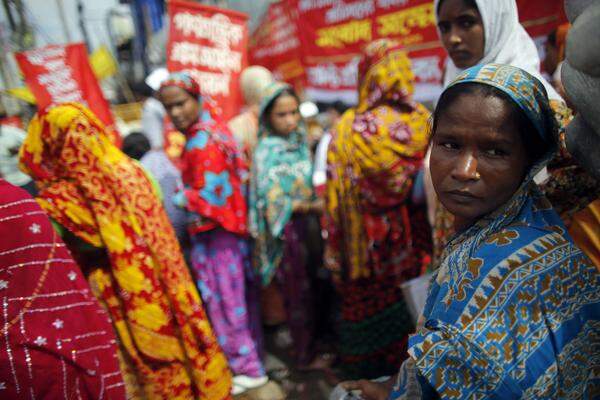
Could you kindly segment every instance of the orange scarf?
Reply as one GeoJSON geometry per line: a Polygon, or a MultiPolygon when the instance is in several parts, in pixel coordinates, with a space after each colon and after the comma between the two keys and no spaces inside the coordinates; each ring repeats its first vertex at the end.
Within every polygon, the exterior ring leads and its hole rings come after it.
{"type": "Polygon", "coordinates": [[[34,178],[40,189],[39,203],[50,216],[79,238],[96,247],[105,249],[110,259],[110,268],[95,268],[89,276],[90,283],[100,301],[108,310],[124,351],[124,372],[127,376],[128,362],[138,377],[142,397],[150,399],[193,399],[229,399],[231,382],[226,360],[218,345],[202,306],[201,301],[184,260],[173,230],[148,178],[140,166],[125,155],[111,143],[101,122],[86,108],[80,104],[68,103],[42,112],[31,121],[26,140],[21,150],[21,167],[34,178]]]}

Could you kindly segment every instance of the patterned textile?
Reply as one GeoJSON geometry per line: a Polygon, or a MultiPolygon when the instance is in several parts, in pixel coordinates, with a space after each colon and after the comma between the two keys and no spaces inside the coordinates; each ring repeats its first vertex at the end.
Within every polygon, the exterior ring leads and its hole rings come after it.
{"type": "MultiPolygon", "coordinates": [[[[229,397],[231,382],[226,360],[217,343],[202,307],[201,301],[183,258],[172,227],[143,169],[111,144],[105,134],[103,125],[88,109],[78,104],[68,103],[42,112],[31,121],[27,138],[21,150],[22,167],[32,176],[40,188],[38,201],[44,210],[78,239],[96,248],[103,249],[108,258],[88,257],[87,262],[79,264],[86,269],[93,291],[109,313],[123,349],[125,368],[128,373],[131,393],[137,388],[147,399],[189,399],[193,398],[224,399],[229,397]]],[[[85,255],[73,245],[70,249],[83,260],[85,255]]]]}
{"type": "Polygon", "coordinates": [[[234,375],[245,375],[253,377],[260,377],[266,375],[260,357],[259,339],[260,331],[257,299],[250,262],[247,241],[239,236],[218,228],[211,231],[195,235],[192,239],[191,263],[195,277],[213,327],[234,375]]]}
{"type": "Polygon", "coordinates": [[[368,47],[359,68],[362,72],[358,106],[345,112],[334,131],[328,154],[329,173],[331,177],[327,183],[328,244],[326,260],[328,265],[342,282],[392,273],[401,274],[405,268],[414,268],[412,275],[418,274],[420,267],[427,257],[428,247],[413,247],[410,217],[410,196],[414,178],[422,163],[427,144],[428,122],[429,114],[423,106],[411,101],[414,77],[412,73],[409,59],[401,49],[390,45],[388,41],[378,41],[368,47]],[[407,259],[403,262],[394,262],[398,259],[407,259]]]}
{"type": "Polygon", "coordinates": [[[114,399],[125,399],[125,392],[118,361],[115,337],[105,311],[99,306],[82,274],[54,229],[45,213],[26,192],[0,179],[0,280],[0,300],[2,304],[2,317],[0,341],[0,397],[4,399],[114,399]]]}
{"type": "MultiPolygon", "coordinates": [[[[505,65],[485,65],[467,70],[453,85],[472,82],[495,86],[507,93],[536,126],[545,128],[545,133],[535,132],[554,144],[554,148],[532,167],[521,186],[509,201],[453,238],[445,250],[440,268],[434,276],[422,320],[424,325],[409,341],[409,353],[416,365],[423,390],[434,388],[442,399],[491,398],[555,399],[559,398],[588,399],[600,396],[600,379],[592,372],[600,369],[600,276],[589,260],[573,243],[559,217],[534,184],[533,178],[549,161],[557,147],[555,120],[540,82],[523,70],[505,65]]],[[[392,395],[391,399],[408,399],[407,387],[399,384],[392,395]]]]}
{"type": "Polygon", "coordinates": [[[584,209],[575,214],[572,219],[569,231],[575,242],[593,262],[600,271],[600,235],[597,233],[600,232],[600,198],[591,203],[584,209]]]}
{"type": "Polygon", "coordinates": [[[183,71],[171,73],[166,80],[161,83],[159,91],[163,88],[167,87],[174,86],[178,87],[184,90],[193,96],[197,97],[200,101],[200,95],[201,95],[199,83],[187,72],[183,71]]]}
{"type": "MultiPolygon", "coordinates": [[[[207,105],[202,111],[197,121],[185,131],[186,141],[181,164],[184,189],[172,199],[178,207],[183,207],[194,216],[189,220],[188,230],[191,235],[221,227],[230,232],[245,235],[247,231],[247,208],[242,185],[247,170],[236,144],[228,128],[214,119],[207,105]]],[[[193,95],[199,95],[199,87],[195,80],[185,73],[174,73],[160,87],[179,86],[193,95]]]]}
{"type": "Polygon", "coordinates": [[[308,269],[314,259],[308,244],[310,231],[308,223],[309,215],[294,214],[284,229],[283,235],[284,249],[281,264],[276,270],[275,279],[281,290],[284,300],[288,326],[292,337],[295,360],[298,365],[303,366],[308,365],[313,359],[314,353],[315,327],[315,308],[313,288],[308,269]]]}
{"type": "Polygon", "coordinates": [[[423,106],[412,101],[414,77],[409,60],[404,52],[391,41],[381,40],[369,45],[359,66],[360,85],[358,106],[345,112],[334,131],[328,154],[328,164],[326,228],[328,232],[325,258],[327,267],[332,271],[341,295],[342,313],[340,350],[346,375],[350,378],[374,378],[394,372],[406,356],[408,334],[414,329],[400,289],[401,283],[419,275],[430,261],[431,240],[424,207],[412,203],[411,198],[414,180],[422,163],[427,144],[428,122],[429,114],[423,106]]]}
{"type": "Polygon", "coordinates": [[[264,112],[268,105],[274,102],[289,85],[275,83],[269,86],[261,108],[259,142],[255,150],[253,161],[250,188],[249,211],[250,231],[255,240],[256,267],[265,287],[269,284],[282,260],[284,247],[282,237],[283,231],[293,213],[293,203],[312,200],[314,196],[311,179],[312,175],[312,163],[303,125],[286,137],[274,134],[266,124],[264,112]]]}

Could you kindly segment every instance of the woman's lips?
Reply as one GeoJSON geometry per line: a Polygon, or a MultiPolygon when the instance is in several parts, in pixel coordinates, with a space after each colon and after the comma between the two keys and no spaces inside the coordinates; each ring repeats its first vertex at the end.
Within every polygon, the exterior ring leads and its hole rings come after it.
{"type": "Polygon", "coordinates": [[[456,202],[461,203],[466,203],[471,202],[476,200],[480,200],[478,196],[474,195],[468,191],[456,190],[450,190],[452,191],[447,191],[444,193],[456,202]]]}
{"type": "Polygon", "coordinates": [[[453,60],[455,59],[458,60],[467,60],[471,58],[471,56],[470,52],[461,50],[450,51],[450,55],[453,60]]]}

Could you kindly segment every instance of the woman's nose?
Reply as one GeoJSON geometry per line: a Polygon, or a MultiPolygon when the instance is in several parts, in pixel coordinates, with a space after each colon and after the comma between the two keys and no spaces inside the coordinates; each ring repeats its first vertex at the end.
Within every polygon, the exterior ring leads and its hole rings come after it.
{"type": "Polygon", "coordinates": [[[452,176],[457,180],[461,181],[478,180],[480,177],[480,175],[477,171],[477,160],[475,156],[472,152],[464,152],[458,159],[452,172],[452,176]]]}
{"type": "Polygon", "coordinates": [[[462,39],[458,32],[456,28],[452,27],[450,32],[450,36],[449,40],[452,45],[457,45],[461,43],[462,41],[462,39]]]}

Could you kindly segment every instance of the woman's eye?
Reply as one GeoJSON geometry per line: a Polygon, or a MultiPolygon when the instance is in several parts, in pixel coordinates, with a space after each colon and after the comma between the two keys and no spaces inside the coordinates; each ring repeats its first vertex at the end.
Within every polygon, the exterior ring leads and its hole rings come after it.
{"type": "Polygon", "coordinates": [[[463,20],[465,21],[461,21],[460,24],[461,28],[466,29],[467,29],[471,28],[474,24],[474,22],[469,20],[463,20]]]}
{"type": "Polygon", "coordinates": [[[486,154],[493,157],[501,157],[507,154],[505,151],[498,149],[488,149],[490,150],[486,150],[486,154]]]}
{"type": "Polygon", "coordinates": [[[449,30],[449,24],[447,23],[439,23],[438,26],[439,31],[442,33],[447,33],[449,30]]]}
{"type": "Polygon", "coordinates": [[[439,145],[446,149],[450,150],[454,150],[458,148],[458,146],[456,143],[450,142],[443,142],[439,143],[439,145]]]}

